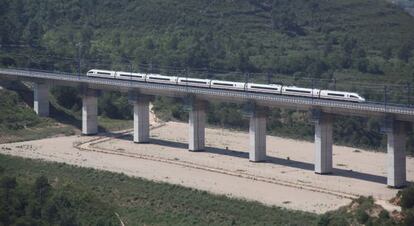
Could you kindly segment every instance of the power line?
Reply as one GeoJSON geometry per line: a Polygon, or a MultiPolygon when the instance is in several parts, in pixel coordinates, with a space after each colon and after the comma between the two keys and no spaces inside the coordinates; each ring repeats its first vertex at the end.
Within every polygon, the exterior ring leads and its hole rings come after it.
{"type": "MultiPolygon", "coordinates": [[[[122,57],[116,61],[106,59],[82,57],[83,64],[86,66],[91,66],[91,64],[96,64],[108,67],[132,68],[131,65],[135,65],[139,67],[134,70],[158,71],[162,71],[165,73],[189,73],[193,72],[197,73],[201,73],[205,76],[211,75],[218,76],[240,76],[245,77],[245,73],[239,71],[220,69],[208,67],[197,68],[180,66],[168,66],[151,63],[146,63],[140,62],[137,64],[133,62],[133,58],[127,57],[122,57]]],[[[329,84],[334,82],[334,80],[321,78],[317,79],[309,77],[297,77],[274,73],[270,73],[271,81],[276,81],[284,83],[289,83],[293,84],[306,82],[310,84],[312,82],[316,83],[316,85],[321,84],[329,84]]],[[[65,57],[49,54],[32,53],[28,54],[18,53],[8,53],[8,56],[27,58],[29,62],[34,62],[40,60],[50,60],[67,61],[64,63],[78,63],[80,57],[65,57]]],[[[396,88],[396,89],[405,87],[406,82],[402,82],[402,84],[392,84],[394,85],[377,83],[376,84],[359,82],[345,81],[335,79],[335,85],[340,87],[343,86],[356,86],[359,88],[380,88],[386,85],[389,88],[396,88]]],[[[270,72],[256,72],[254,73],[249,73],[251,78],[254,80],[262,79],[267,80],[270,72]]],[[[23,45],[13,44],[10,46],[21,46],[23,45]]],[[[61,63],[60,61],[55,63],[61,63]]]]}

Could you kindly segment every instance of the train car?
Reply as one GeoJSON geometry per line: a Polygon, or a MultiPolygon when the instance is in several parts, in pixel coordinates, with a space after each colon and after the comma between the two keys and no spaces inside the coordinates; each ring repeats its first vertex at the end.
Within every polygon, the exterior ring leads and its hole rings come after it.
{"type": "Polygon", "coordinates": [[[179,76],[177,85],[190,86],[201,87],[205,87],[209,88],[211,83],[211,80],[207,79],[203,79],[189,78],[180,77],[179,76]]]}
{"type": "Polygon", "coordinates": [[[294,86],[283,86],[282,89],[282,94],[287,95],[295,96],[299,96],[310,97],[319,98],[320,90],[318,89],[303,88],[294,86]]]}
{"type": "Polygon", "coordinates": [[[177,84],[178,78],[179,77],[171,76],[165,76],[157,74],[147,74],[146,77],[146,81],[148,82],[155,83],[172,84],[177,84]]]}
{"type": "Polygon", "coordinates": [[[108,71],[108,70],[91,69],[87,72],[87,76],[96,77],[137,81],[154,83],[173,84],[185,86],[204,87],[208,88],[244,91],[286,95],[318,98],[345,101],[356,102],[360,103],[366,100],[357,93],[338,91],[304,88],[293,86],[283,86],[275,84],[265,84],[247,83],[227,81],[202,79],[170,76],[165,76],[157,74],[144,74],[140,73],[108,71]]]}
{"type": "Polygon", "coordinates": [[[127,80],[141,81],[145,81],[146,79],[146,74],[138,73],[126,72],[118,71],[115,73],[115,77],[118,79],[127,80]]]}
{"type": "Polygon", "coordinates": [[[215,80],[211,80],[211,84],[210,87],[212,88],[221,89],[238,90],[244,91],[246,88],[246,83],[236,82],[227,81],[215,80]]]}
{"type": "Polygon", "coordinates": [[[267,85],[265,84],[247,83],[247,91],[254,92],[268,93],[277,94],[281,94],[282,90],[282,85],[272,84],[267,85]]]}
{"type": "Polygon", "coordinates": [[[115,76],[116,72],[115,71],[101,70],[96,69],[92,69],[87,72],[87,76],[93,77],[110,78],[114,79],[116,78],[115,76]]]}
{"type": "Polygon", "coordinates": [[[340,91],[322,90],[320,92],[320,98],[325,99],[343,100],[344,101],[358,102],[361,103],[361,102],[365,102],[365,99],[358,94],[356,93],[344,92],[340,91]]]}

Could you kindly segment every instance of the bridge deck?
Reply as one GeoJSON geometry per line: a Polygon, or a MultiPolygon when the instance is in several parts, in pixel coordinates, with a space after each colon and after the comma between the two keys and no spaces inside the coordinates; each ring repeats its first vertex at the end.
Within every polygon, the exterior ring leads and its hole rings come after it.
{"type": "Polygon", "coordinates": [[[53,85],[86,86],[93,89],[118,90],[126,92],[131,91],[149,95],[160,95],[182,97],[192,95],[198,98],[208,100],[218,100],[234,102],[245,102],[252,101],[261,106],[278,107],[297,109],[302,110],[317,109],[329,113],[345,115],[368,116],[373,116],[384,117],[389,115],[398,120],[407,121],[414,121],[414,107],[367,102],[363,103],[358,103],[312,98],[299,97],[280,95],[256,93],[240,91],[236,91],[175,85],[161,84],[122,80],[111,79],[80,76],[64,73],[42,72],[36,71],[9,69],[0,69],[0,78],[9,79],[15,79],[33,81],[45,81],[53,85]]]}

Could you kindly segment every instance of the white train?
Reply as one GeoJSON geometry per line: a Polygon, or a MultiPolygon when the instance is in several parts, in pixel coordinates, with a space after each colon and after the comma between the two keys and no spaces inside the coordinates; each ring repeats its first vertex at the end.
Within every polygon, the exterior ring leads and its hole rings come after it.
{"type": "Polygon", "coordinates": [[[285,86],[274,84],[265,84],[249,83],[215,80],[182,77],[170,76],[165,76],[157,74],[134,73],[130,72],[101,70],[97,69],[93,69],[87,72],[87,76],[105,78],[128,80],[143,82],[169,84],[219,89],[244,91],[274,94],[294,96],[311,97],[315,98],[330,99],[354,102],[365,102],[365,99],[357,93],[338,91],[304,88],[293,86],[285,86]]]}

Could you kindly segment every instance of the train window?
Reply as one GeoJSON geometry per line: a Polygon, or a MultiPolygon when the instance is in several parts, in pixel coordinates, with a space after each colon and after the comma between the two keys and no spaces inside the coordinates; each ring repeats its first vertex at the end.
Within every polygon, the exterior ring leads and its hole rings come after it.
{"type": "Polygon", "coordinates": [[[97,74],[108,75],[110,75],[110,73],[104,72],[97,72],[97,74]]]}
{"type": "Polygon", "coordinates": [[[352,95],[349,96],[352,98],[356,98],[357,99],[359,97],[352,95]]]}
{"type": "Polygon", "coordinates": [[[206,84],[206,82],[202,81],[187,80],[181,80],[181,82],[197,83],[200,84],[206,84]]]}
{"type": "Polygon", "coordinates": [[[153,77],[149,77],[149,79],[160,80],[167,81],[171,80],[168,78],[163,78],[153,77]]]}
{"type": "Polygon", "coordinates": [[[128,76],[129,77],[133,75],[128,74],[118,74],[121,76],[128,76]]]}
{"type": "Polygon", "coordinates": [[[333,96],[344,97],[344,94],[328,93],[327,95],[329,96],[333,96]]]}
{"type": "Polygon", "coordinates": [[[261,89],[270,90],[280,90],[276,87],[274,88],[266,87],[252,86],[251,86],[251,88],[261,89]]]}
{"type": "Polygon", "coordinates": [[[233,86],[233,84],[223,83],[215,82],[214,85],[218,85],[229,86],[233,86]]]}
{"type": "Polygon", "coordinates": [[[306,93],[311,93],[311,91],[297,90],[289,89],[284,90],[290,92],[306,93]]]}

